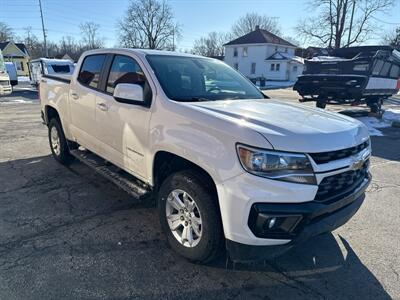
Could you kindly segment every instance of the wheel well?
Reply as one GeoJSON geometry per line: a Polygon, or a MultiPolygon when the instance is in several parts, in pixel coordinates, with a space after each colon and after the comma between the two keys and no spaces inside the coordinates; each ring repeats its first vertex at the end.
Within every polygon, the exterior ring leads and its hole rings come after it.
{"type": "Polygon", "coordinates": [[[59,115],[57,111],[57,110],[52,107],[47,105],[46,108],[46,119],[47,125],[53,117],[54,118],[55,118],[59,119],[59,115]]]}
{"type": "Polygon", "coordinates": [[[153,168],[154,184],[156,191],[164,180],[172,173],[189,169],[198,171],[202,175],[202,179],[204,179],[205,184],[209,185],[213,192],[217,195],[217,190],[214,181],[207,171],[195,164],[186,159],[174,154],[165,151],[161,151],[156,153],[154,160],[153,168]]]}

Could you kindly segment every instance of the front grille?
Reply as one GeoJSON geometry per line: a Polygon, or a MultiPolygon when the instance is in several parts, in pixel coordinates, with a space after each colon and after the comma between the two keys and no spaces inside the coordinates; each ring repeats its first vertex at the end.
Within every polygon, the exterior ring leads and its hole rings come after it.
{"type": "Polygon", "coordinates": [[[368,169],[369,161],[366,161],[362,167],[357,170],[353,170],[337,174],[324,178],[319,185],[319,187],[314,201],[323,202],[334,202],[343,198],[353,193],[355,189],[357,189],[368,176],[368,169]]]}
{"type": "Polygon", "coordinates": [[[341,150],[327,152],[315,153],[309,153],[309,154],[317,164],[321,164],[340,159],[346,158],[356,154],[363,150],[369,146],[369,141],[367,141],[354,147],[349,148],[341,150]]]}
{"type": "Polygon", "coordinates": [[[5,86],[6,86],[10,85],[9,81],[7,80],[0,80],[0,85],[5,86]]]}

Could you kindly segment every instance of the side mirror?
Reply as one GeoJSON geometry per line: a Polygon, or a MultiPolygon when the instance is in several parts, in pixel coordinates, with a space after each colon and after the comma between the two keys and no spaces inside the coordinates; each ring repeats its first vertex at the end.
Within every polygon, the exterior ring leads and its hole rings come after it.
{"type": "Polygon", "coordinates": [[[117,101],[125,103],[137,103],[144,102],[144,98],[143,89],[140,85],[136,84],[124,83],[120,83],[118,84],[117,84],[114,90],[113,96],[117,101]]]}

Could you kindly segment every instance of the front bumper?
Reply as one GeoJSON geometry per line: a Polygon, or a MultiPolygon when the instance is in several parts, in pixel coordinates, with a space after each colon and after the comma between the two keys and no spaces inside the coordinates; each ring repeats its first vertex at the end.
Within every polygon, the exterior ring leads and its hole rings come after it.
{"type": "Polygon", "coordinates": [[[284,204],[259,203],[253,204],[252,210],[260,214],[292,216],[302,216],[292,229],[287,232],[285,237],[290,238],[290,242],[280,245],[264,246],[250,245],[237,242],[227,239],[226,245],[229,256],[233,261],[252,261],[263,260],[277,256],[288,250],[296,244],[300,243],[320,234],[332,231],[346,223],[358,210],[365,198],[365,191],[371,180],[369,176],[354,193],[338,201],[328,204],[320,203],[313,201],[304,203],[284,204]]]}
{"type": "Polygon", "coordinates": [[[12,86],[10,85],[0,85],[0,95],[8,95],[12,93],[12,86]]]}

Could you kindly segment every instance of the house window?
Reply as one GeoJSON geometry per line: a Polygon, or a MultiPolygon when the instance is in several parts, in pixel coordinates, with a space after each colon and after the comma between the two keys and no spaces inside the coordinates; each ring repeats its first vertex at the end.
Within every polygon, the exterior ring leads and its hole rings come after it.
{"type": "Polygon", "coordinates": [[[236,48],[234,48],[234,51],[233,56],[236,57],[238,56],[238,49],[236,48]]]}
{"type": "Polygon", "coordinates": [[[234,65],[234,69],[238,70],[238,63],[235,63],[234,65]]]}
{"type": "Polygon", "coordinates": [[[278,47],[276,45],[275,47],[275,52],[279,51],[278,50],[278,47]]]}
{"type": "Polygon", "coordinates": [[[286,54],[288,52],[288,48],[286,46],[285,51],[286,54]]]}
{"type": "Polygon", "coordinates": [[[276,64],[276,71],[280,71],[280,64],[276,64]]]}
{"type": "Polygon", "coordinates": [[[21,71],[25,71],[24,68],[24,64],[22,60],[20,63],[21,67],[21,71]]]}
{"type": "Polygon", "coordinates": [[[251,66],[251,74],[255,74],[256,68],[256,63],[252,63],[251,66]]]}
{"type": "Polygon", "coordinates": [[[247,57],[248,55],[248,48],[246,47],[243,48],[243,54],[242,52],[243,57],[247,57]]]}
{"type": "Polygon", "coordinates": [[[298,66],[293,66],[293,72],[297,72],[298,68],[298,66]]]}
{"type": "Polygon", "coordinates": [[[271,71],[275,71],[275,64],[272,63],[270,67],[270,69],[271,71]]]}

